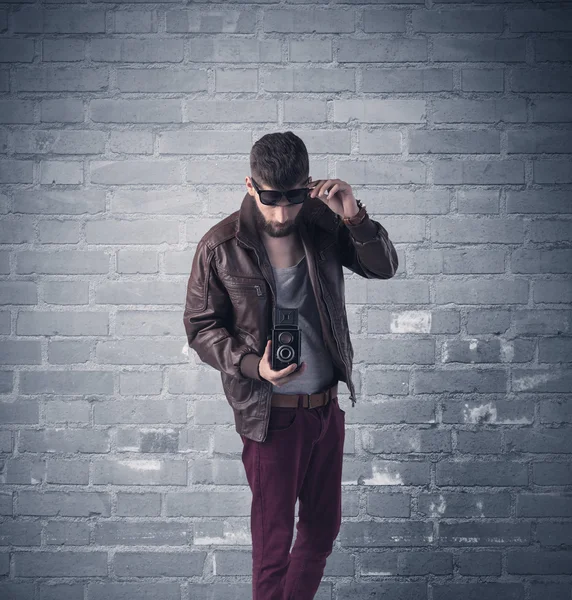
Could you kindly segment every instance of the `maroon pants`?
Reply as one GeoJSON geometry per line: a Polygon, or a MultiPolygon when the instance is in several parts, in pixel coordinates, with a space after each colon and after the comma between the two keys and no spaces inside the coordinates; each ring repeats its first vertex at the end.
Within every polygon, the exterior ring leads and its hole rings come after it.
{"type": "Polygon", "coordinates": [[[327,405],[309,409],[301,406],[303,396],[299,395],[298,407],[272,407],[267,438],[260,443],[241,435],[243,446],[242,458],[248,482],[252,492],[251,519],[253,574],[252,578],[253,600],[313,600],[322,578],[327,558],[331,553],[341,525],[341,485],[343,450],[345,431],[345,414],[334,397],[327,405]],[[296,540],[290,553],[294,531],[295,505],[298,498],[299,502],[296,540]]]}

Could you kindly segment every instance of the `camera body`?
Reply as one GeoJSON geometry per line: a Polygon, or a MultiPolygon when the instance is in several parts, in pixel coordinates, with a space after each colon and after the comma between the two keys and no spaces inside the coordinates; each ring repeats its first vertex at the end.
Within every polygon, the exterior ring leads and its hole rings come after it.
{"type": "Polygon", "coordinates": [[[282,308],[274,306],[273,311],[273,322],[271,344],[272,351],[271,362],[271,368],[274,370],[281,370],[293,363],[300,365],[301,349],[301,331],[298,326],[298,309],[294,308],[282,308]]]}

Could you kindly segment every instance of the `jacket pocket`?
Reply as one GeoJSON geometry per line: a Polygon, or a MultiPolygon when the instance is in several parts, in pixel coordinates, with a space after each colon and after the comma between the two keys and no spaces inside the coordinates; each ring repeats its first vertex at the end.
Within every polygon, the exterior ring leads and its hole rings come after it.
{"type": "Polygon", "coordinates": [[[254,380],[249,378],[245,380],[240,380],[234,377],[228,376],[224,376],[222,379],[223,389],[228,400],[231,406],[243,405],[246,402],[253,396],[253,386],[254,380]]]}
{"type": "Polygon", "coordinates": [[[257,280],[253,279],[248,281],[246,280],[241,281],[235,280],[228,280],[224,279],[224,284],[226,287],[229,295],[239,295],[256,296],[261,297],[266,295],[265,280],[257,280]]]}

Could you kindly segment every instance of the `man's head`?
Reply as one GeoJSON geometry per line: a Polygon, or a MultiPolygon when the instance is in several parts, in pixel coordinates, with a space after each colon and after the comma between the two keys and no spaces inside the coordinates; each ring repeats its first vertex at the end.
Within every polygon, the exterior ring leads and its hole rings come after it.
{"type": "Polygon", "coordinates": [[[274,133],[265,135],[254,144],[250,154],[251,177],[246,177],[247,192],[255,199],[255,217],[257,229],[272,237],[281,237],[289,235],[297,229],[297,217],[304,204],[290,204],[284,196],[277,205],[271,206],[263,204],[251,178],[252,177],[260,190],[272,190],[285,192],[289,190],[307,187],[311,181],[309,174],[309,158],[304,142],[290,131],[283,133],[274,133]]]}

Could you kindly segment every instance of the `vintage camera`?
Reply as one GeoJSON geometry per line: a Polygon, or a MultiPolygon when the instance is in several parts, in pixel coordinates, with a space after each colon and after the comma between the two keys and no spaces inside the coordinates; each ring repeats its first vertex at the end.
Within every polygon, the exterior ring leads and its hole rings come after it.
{"type": "Polygon", "coordinates": [[[300,364],[301,350],[301,331],[298,326],[298,309],[282,308],[274,306],[273,312],[272,345],[271,369],[276,370],[281,370],[293,363],[300,364]]]}

